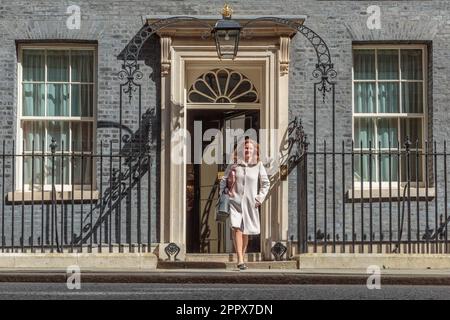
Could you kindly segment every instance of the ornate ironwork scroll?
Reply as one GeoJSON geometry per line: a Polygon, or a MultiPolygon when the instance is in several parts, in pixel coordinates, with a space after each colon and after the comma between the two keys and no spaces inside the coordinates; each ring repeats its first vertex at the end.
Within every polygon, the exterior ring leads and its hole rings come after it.
{"type": "MultiPolygon", "coordinates": [[[[115,211],[121,205],[120,200],[125,199],[127,194],[138,185],[144,175],[148,174],[148,168],[152,165],[148,163],[149,159],[148,155],[150,150],[149,136],[152,125],[152,121],[155,116],[155,109],[153,108],[146,111],[142,116],[140,121],[141,125],[137,131],[131,134],[127,134],[123,135],[122,140],[124,144],[121,150],[120,155],[123,162],[120,171],[117,167],[113,169],[111,180],[107,185],[111,185],[103,192],[102,201],[97,203],[89,213],[84,218],[84,223],[83,234],[81,234],[75,239],[75,243],[84,242],[88,240],[101,226],[115,211]],[[98,209],[102,214],[91,226],[90,218],[98,209]]],[[[118,124],[105,124],[101,127],[118,127],[118,124]]],[[[131,132],[129,128],[125,128],[127,132],[131,132]]]]}
{"type": "Polygon", "coordinates": [[[243,25],[243,30],[250,25],[260,22],[268,21],[282,25],[284,25],[296,30],[306,38],[311,44],[315,50],[317,61],[315,68],[312,73],[313,77],[320,80],[316,84],[318,85],[318,89],[322,94],[323,101],[325,101],[326,93],[332,91],[333,84],[332,79],[336,78],[337,73],[332,62],[330,51],[325,41],[314,31],[301,23],[284,18],[276,17],[261,17],[250,21],[243,25]]]}
{"type": "MultiPolygon", "coordinates": [[[[325,100],[326,93],[331,91],[332,81],[337,75],[332,62],[330,51],[325,41],[318,34],[308,27],[301,23],[286,18],[276,17],[261,17],[252,20],[243,25],[243,30],[253,24],[260,22],[268,21],[289,27],[296,30],[306,38],[311,44],[315,50],[317,58],[316,68],[313,71],[312,75],[320,80],[317,84],[321,84],[318,89],[322,92],[323,98],[325,100]]],[[[210,32],[213,28],[213,26],[197,18],[188,16],[179,16],[160,20],[144,26],[126,47],[123,59],[122,71],[119,72],[121,79],[126,79],[127,88],[126,93],[132,96],[132,86],[136,83],[135,81],[142,78],[142,74],[139,70],[139,66],[138,61],[141,50],[145,42],[154,34],[162,29],[175,24],[183,22],[195,22],[205,26],[210,32]]],[[[205,37],[210,34],[205,31],[205,37]]]]}
{"type": "MultiPolygon", "coordinates": [[[[154,23],[145,25],[132,39],[125,49],[123,57],[122,69],[119,73],[119,78],[126,81],[120,85],[125,88],[124,93],[128,95],[129,101],[131,101],[132,97],[138,86],[137,81],[141,79],[143,75],[140,69],[138,61],[143,46],[148,39],[154,34],[162,29],[174,24],[185,22],[195,22],[205,26],[208,30],[212,30],[213,26],[195,17],[182,16],[158,20],[154,23]]],[[[209,35],[209,33],[205,33],[205,37],[209,35]]]]}

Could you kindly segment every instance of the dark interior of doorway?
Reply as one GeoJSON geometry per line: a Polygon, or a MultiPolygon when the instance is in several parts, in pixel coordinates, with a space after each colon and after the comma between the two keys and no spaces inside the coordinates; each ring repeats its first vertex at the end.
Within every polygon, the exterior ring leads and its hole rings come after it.
{"type": "MultiPolygon", "coordinates": [[[[230,251],[225,252],[224,247],[224,242],[227,241],[223,224],[215,223],[214,227],[217,228],[217,241],[209,241],[208,237],[211,232],[212,224],[206,225],[205,222],[213,218],[215,214],[215,206],[218,194],[218,185],[214,191],[212,185],[209,193],[212,200],[209,204],[209,209],[205,210],[207,206],[201,205],[200,193],[201,169],[201,165],[193,163],[193,152],[191,152],[192,159],[186,168],[187,172],[186,199],[186,241],[188,253],[229,253],[230,251]]],[[[221,130],[234,119],[245,117],[245,130],[252,128],[258,132],[260,125],[259,114],[259,110],[194,110],[188,110],[187,119],[187,127],[191,137],[191,150],[194,150],[194,140],[199,138],[194,136],[194,121],[201,121],[202,125],[202,135],[207,129],[214,128],[221,130]]],[[[250,236],[247,252],[260,252],[260,235],[250,236]]],[[[218,165],[217,171],[225,171],[225,165],[218,165]]],[[[210,142],[206,141],[202,143],[202,152],[210,142]]]]}

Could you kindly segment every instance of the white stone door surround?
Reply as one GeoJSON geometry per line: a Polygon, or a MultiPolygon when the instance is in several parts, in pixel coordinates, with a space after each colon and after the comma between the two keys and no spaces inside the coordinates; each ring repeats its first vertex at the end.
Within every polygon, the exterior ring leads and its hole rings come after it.
{"type": "MultiPolygon", "coordinates": [[[[249,40],[242,40],[235,61],[222,61],[218,59],[214,43],[178,30],[169,29],[158,33],[161,39],[161,174],[160,236],[161,246],[170,242],[176,243],[181,249],[178,258],[183,259],[185,253],[186,235],[186,163],[174,163],[171,159],[172,152],[180,152],[180,148],[171,141],[171,135],[178,129],[186,129],[187,110],[191,108],[204,108],[206,113],[211,108],[260,109],[260,128],[269,130],[262,131],[261,143],[266,156],[273,159],[281,159],[280,151],[288,125],[288,107],[289,49],[290,41],[295,32],[290,29],[276,28],[272,33],[267,30],[249,40]],[[187,91],[194,80],[202,73],[217,68],[229,68],[245,74],[255,85],[260,95],[260,104],[220,104],[197,105],[187,103],[187,91]]],[[[271,186],[271,191],[261,210],[261,252],[264,260],[272,260],[271,248],[274,242],[280,241],[286,243],[288,239],[288,181],[279,179],[279,170],[275,174],[275,183],[271,186]]]]}

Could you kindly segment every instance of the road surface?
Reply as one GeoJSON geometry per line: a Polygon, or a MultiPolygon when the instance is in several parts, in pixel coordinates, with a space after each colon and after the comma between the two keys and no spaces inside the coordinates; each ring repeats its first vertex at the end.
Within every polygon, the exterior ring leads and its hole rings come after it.
{"type": "Polygon", "coordinates": [[[450,299],[450,286],[410,286],[382,285],[380,290],[369,290],[366,286],[354,285],[263,285],[209,284],[167,284],[105,283],[82,283],[80,290],[69,290],[65,283],[0,283],[0,299],[91,299],[105,299],[162,300],[166,299],[173,300],[185,299],[202,300],[212,299],[229,300],[254,299],[275,300],[298,299],[302,300],[317,299],[331,300],[336,299],[405,299],[409,300],[418,299],[450,299]]]}

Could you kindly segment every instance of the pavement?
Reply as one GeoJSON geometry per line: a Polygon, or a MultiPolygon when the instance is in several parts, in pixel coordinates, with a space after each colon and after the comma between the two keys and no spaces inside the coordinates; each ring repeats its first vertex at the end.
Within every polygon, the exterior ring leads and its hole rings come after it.
{"type": "MultiPolygon", "coordinates": [[[[139,271],[135,272],[116,270],[105,272],[89,270],[81,270],[78,280],[79,287],[74,286],[73,275],[58,271],[39,270],[0,271],[0,300],[117,300],[193,300],[200,304],[207,300],[220,300],[239,301],[242,305],[247,300],[261,300],[261,306],[273,307],[275,315],[279,307],[275,301],[283,300],[414,300],[431,299],[450,300],[450,270],[399,270],[388,269],[381,270],[379,286],[367,286],[370,274],[361,269],[270,270],[250,269],[245,271],[209,269],[165,270],[158,269],[153,271],[139,271]]],[[[175,312],[178,302],[174,302],[167,311],[175,312]]],[[[210,309],[217,312],[222,305],[210,309]]],[[[185,306],[180,302],[180,306],[185,306]]]]}
{"type": "MultiPolygon", "coordinates": [[[[211,270],[203,269],[172,269],[164,270],[159,269],[152,271],[138,271],[134,272],[117,270],[103,272],[92,270],[81,270],[81,282],[86,283],[144,283],[175,284],[237,284],[282,285],[359,285],[366,286],[367,281],[371,274],[361,269],[321,269],[309,270],[305,269],[267,270],[250,270],[243,271],[223,269],[215,269],[211,270]]],[[[405,270],[383,269],[379,271],[382,285],[445,286],[450,286],[450,270],[430,270],[405,270]]],[[[32,283],[65,283],[71,274],[59,271],[20,270],[22,271],[0,270],[0,283],[21,283],[25,282],[32,283]]]]}

